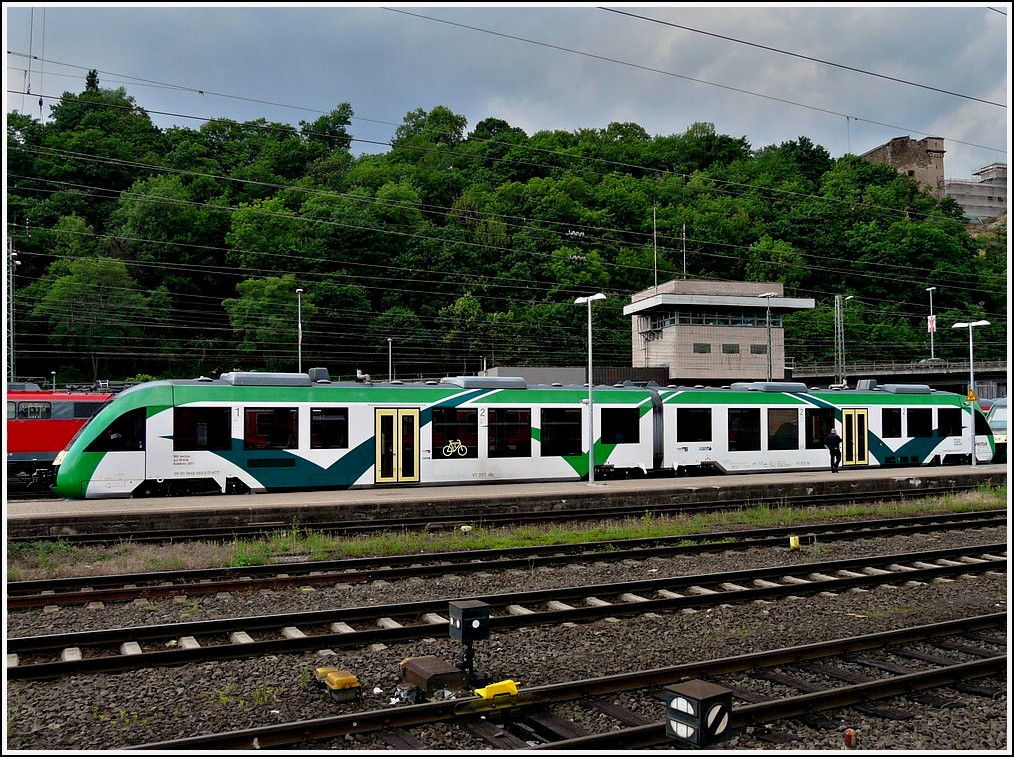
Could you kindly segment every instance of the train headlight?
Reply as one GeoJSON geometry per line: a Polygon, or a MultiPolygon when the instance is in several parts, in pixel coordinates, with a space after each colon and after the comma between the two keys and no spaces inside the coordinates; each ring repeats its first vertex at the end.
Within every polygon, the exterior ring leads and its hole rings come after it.
{"type": "Polygon", "coordinates": [[[53,463],[53,467],[59,467],[62,463],[66,456],[66,450],[61,450],[57,455],[53,463]]]}

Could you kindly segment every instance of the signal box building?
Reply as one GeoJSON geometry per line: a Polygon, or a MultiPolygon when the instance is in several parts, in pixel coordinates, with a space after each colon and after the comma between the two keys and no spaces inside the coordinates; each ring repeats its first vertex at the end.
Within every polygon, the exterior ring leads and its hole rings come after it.
{"type": "Polygon", "coordinates": [[[747,282],[724,282],[705,280],[671,280],[633,295],[623,312],[632,317],[632,364],[634,368],[666,368],[670,384],[693,384],[720,385],[743,380],[784,380],[786,376],[785,343],[782,317],[787,312],[815,308],[814,299],[784,297],[781,283],[747,282]]]}

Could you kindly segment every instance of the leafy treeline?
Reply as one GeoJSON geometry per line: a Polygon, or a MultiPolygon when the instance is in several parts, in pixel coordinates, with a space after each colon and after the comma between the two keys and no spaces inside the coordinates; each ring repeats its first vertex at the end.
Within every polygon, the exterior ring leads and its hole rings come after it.
{"type": "Polygon", "coordinates": [[[60,374],[61,379],[212,376],[233,369],[296,370],[322,364],[337,378],[363,373],[410,378],[477,372],[485,365],[571,365],[585,362],[587,311],[573,299],[600,291],[608,297],[595,305],[594,360],[604,366],[631,365],[631,322],[622,312],[631,294],[672,278],[727,280],[782,281],[788,296],[815,298],[817,308],[785,317],[787,355],[799,362],[833,362],[834,295],[853,295],[844,318],[850,360],[915,360],[929,355],[927,286],[935,286],[936,355],[967,359],[967,334],[950,329],[955,321],[988,319],[993,325],[976,332],[976,359],[1005,356],[1007,275],[1005,226],[973,238],[953,200],[936,201],[895,169],[848,156],[836,160],[806,138],[754,150],[745,139],[717,134],[712,124],[696,123],[683,134],[652,137],[634,123],[612,123],[604,129],[527,133],[498,118],[486,118],[468,132],[465,118],[442,106],[407,113],[386,153],[354,155],[353,110],[347,103],[297,128],[280,122],[212,120],[197,128],[160,129],[123,89],[102,89],[93,70],[80,94],[65,93],[45,124],[18,112],[8,116],[8,231],[16,253],[16,365],[19,376],[60,374]]]}

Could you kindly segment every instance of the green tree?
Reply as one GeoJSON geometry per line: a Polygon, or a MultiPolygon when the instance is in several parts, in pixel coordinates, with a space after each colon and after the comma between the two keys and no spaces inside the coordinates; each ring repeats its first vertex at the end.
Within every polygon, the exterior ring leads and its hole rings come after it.
{"type": "Polygon", "coordinates": [[[303,328],[312,320],[316,310],[309,296],[299,297],[296,292],[298,286],[294,275],[245,280],[237,286],[237,297],[224,300],[222,304],[228,314],[237,342],[236,353],[246,366],[278,371],[292,371],[297,367],[299,318],[298,310],[301,304],[303,328]]]}
{"type": "Polygon", "coordinates": [[[86,356],[90,363],[94,380],[98,380],[100,367],[115,359],[123,359],[135,353],[147,316],[147,298],[131,278],[123,262],[104,258],[71,260],[65,264],[66,273],[56,277],[46,289],[34,311],[36,315],[48,319],[52,329],[51,340],[73,352],[86,356]]]}

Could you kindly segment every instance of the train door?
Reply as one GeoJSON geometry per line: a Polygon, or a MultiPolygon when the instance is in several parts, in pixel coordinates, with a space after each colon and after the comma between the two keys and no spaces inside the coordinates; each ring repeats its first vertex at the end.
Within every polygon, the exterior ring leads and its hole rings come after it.
{"type": "Polygon", "coordinates": [[[376,449],[375,480],[376,484],[416,482],[420,481],[419,468],[419,409],[383,409],[377,408],[375,412],[375,437],[377,442],[376,449]]]}
{"type": "Polygon", "coordinates": [[[842,409],[843,440],[842,447],[842,464],[853,466],[869,464],[868,447],[868,409],[864,408],[842,409]]]}

